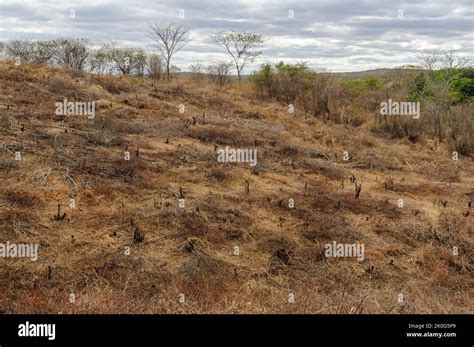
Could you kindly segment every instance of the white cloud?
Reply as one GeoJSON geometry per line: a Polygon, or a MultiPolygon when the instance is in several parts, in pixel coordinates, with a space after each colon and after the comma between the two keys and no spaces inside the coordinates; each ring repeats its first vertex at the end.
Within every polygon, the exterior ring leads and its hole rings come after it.
{"type": "Polygon", "coordinates": [[[0,0],[0,40],[19,38],[41,39],[58,36],[85,37],[97,42],[112,39],[127,45],[142,45],[151,50],[153,44],[143,35],[147,30],[147,23],[156,20],[167,20],[182,21],[190,30],[190,42],[176,57],[174,63],[184,70],[193,62],[225,58],[225,54],[210,41],[209,34],[216,29],[233,29],[253,31],[264,35],[267,40],[263,48],[264,56],[248,68],[249,72],[264,61],[276,61],[282,59],[290,62],[307,61],[312,67],[325,68],[334,71],[344,71],[396,66],[411,63],[413,52],[419,49],[454,49],[465,55],[473,55],[473,9],[470,0],[437,1],[431,0],[406,1],[378,0],[355,1],[349,0],[322,0],[294,1],[240,0],[236,1],[220,0],[166,0],[158,2],[154,0],[121,0],[115,1],[93,0],[56,1],[50,0],[0,0]],[[70,9],[75,10],[75,19],[69,18],[70,9]],[[184,18],[179,18],[179,10],[184,10],[184,18]],[[290,10],[294,11],[294,19],[288,16],[290,10]],[[403,18],[399,18],[399,10],[403,10],[403,18]]]}

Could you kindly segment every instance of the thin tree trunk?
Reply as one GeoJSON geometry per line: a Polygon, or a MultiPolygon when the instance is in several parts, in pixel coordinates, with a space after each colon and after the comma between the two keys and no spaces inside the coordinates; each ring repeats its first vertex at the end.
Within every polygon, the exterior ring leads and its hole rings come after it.
{"type": "Polygon", "coordinates": [[[240,83],[241,81],[241,77],[239,67],[237,63],[236,64],[236,68],[238,75],[238,79],[240,83]]]}
{"type": "Polygon", "coordinates": [[[166,65],[166,70],[167,80],[170,81],[170,62],[171,58],[168,54],[166,58],[165,57],[166,65]]]}
{"type": "Polygon", "coordinates": [[[439,142],[442,142],[442,129],[440,116],[439,112],[436,112],[435,119],[436,125],[435,123],[436,131],[436,137],[438,138],[439,142]]]}

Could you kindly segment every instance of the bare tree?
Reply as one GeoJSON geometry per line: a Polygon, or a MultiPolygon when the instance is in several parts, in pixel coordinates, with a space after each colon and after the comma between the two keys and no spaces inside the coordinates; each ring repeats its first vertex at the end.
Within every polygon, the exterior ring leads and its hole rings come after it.
{"type": "Polygon", "coordinates": [[[416,53],[416,57],[420,66],[424,69],[430,72],[434,71],[438,68],[460,69],[466,67],[470,60],[468,57],[459,55],[453,50],[434,50],[432,51],[420,51],[416,53]]]}
{"type": "Polygon", "coordinates": [[[438,81],[430,80],[427,81],[422,100],[426,109],[433,118],[434,124],[433,123],[434,129],[433,137],[441,142],[444,137],[444,133],[442,125],[442,116],[449,114],[450,106],[450,102],[451,80],[447,79],[442,79],[438,81]]]}
{"type": "Polygon", "coordinates": [[[141,48],[136,48],[133,57],[133,73],[137,75],[138,76],[143,76],[145,75],[145,71],[147,67],[148,59],[147,53],[141,48]]]}
{"type": "Polygon", "coordinates": [[[119,47],[113,40],[111,42],[103,46],[104,54],[109,64],[118,72],[123,75],[127,75],[134,74],[139,76],[143,76],[144,74],[147,61],[147,57],[146,53],[142,48],[128,47],[119,47]]]}
{"type": "Polygon", "coordinates": [[[193,80],[197,81],[199,82],[203,80],[205,76],[205,67],[201,62],[198,62],[194,63],[189,66],[189,70],[191,71],[193,80]]]}
{"type": "Polygon", "coordinates": [[[44,50],[50,55],[52,60],[58,65],[77,70],[82,70],[85,66],[89,53],[89,48],[90,42],[86,39],[58,39],[44,42],[44,50]]]}
{"type": "Polygon", "coordinates": [[[106,49],[107,47],[108,46],[104,45],[98,49],[94,51],[90,54],[88,59],[89,71],[91,72],[95,72],[100,75],[100,74],[104,73],[109,66],[109,58],[106,49]]]}
{"type": "Polygon", "coordinates": [[[166,66],[167,79],[170,80],[170,65],[173,55],[181,50],[184,46],[186,42],[186,37],[188,30],[180,24],[172,22],[160,23],[150,24],[150,29],[146,36],[151,38],[154,42],[161,54],[166,66]]]}
{"type": "Polygon", "coordinates": [[[416,53],[416,58],[423,69],[427,70],[430,73],[435,70],[438,65],[440,61],[440,52],[439,50],[436,50],[432,51],[420,51],[416,53]]]}
{"type": "Polygon", "coordinates": [[[159,79],[161,78],[162,68],[162,61],[159,55],[157,54],[151,54],[148,58],[148,65],[147,63],[148,72],[149,76],[153,79],[159,79]]]}
{"type": "Polygon", "coordinates": [[[104,46],[105,52],[107,59],[116,71],[123,75],[127,75],[131,72],[133,64],[133,49],[130,48],[120,47],[117,46],[116,42],[112,41],[104,46]]]}
{"type": "Polygon", "coordinates": [[[468,57],[458,55],[452,50],[447,50],[449,51],[444,51],[440,59],[443,64],[444,67],[452,69],[453,68],[458,69],[466,67],[470,60],[468,57]]]}
{"type": "Polygon", "coordinates": [[[328,115],[329,117],[330,111],[329,105],[330,99],[330,95],[332,91],[334,83],[334,79],[332,75],[323,70],[322,70],[312,75],[312,109],[315,116],[318,115],[323,116],[328,115]]]}
{"type": "Polygon", "coordinates": [[[33,56],[32,53],[33,48],[31,42],[24,40],[14,40],[6,43],[5,46],[5,51],[7,56],[20,62],[30,62],[33,56]]]}
{"type": "Polygon", "coordinates": [[[220,47],[224,48],[233,59],[238,75],[239,81],[241,81],[241,73],[247,63],[253,61],[261,52],[252,50],[263,44],[263,36],[251,32],[228,30],[220,30],[218,31],[214,31],[211,38],[214,43],[220,47]]]}
{"type": "Polygon", "coordinates": [[[210,79],[214,82],[220,86],[224,86],[225,84],[229,82],[229,74],[230,68],[232,64],[228,62],[224,61],[218,61],[213,64],[208,66],[207,69],[208,74],[210,79]]]}
{"type": "Polygon", "coordinates": [[[25,40],[12,40],[4,44],[3,48],[7,57],[14,59],[22,63],[45,63],[51,58],[51,54],[47,52],[46,47],[44,42],[32,42],[25,40]]]}

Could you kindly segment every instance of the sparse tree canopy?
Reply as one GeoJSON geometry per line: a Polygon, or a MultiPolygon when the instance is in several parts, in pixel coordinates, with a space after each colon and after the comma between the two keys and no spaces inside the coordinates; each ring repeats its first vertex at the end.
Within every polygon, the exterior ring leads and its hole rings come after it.
{"type": "Polygon", "coordinates": [[[463,68],[467,66],[470,60],[468,57],[462,56],[457,54],[452,50],[444,51],[446,50],[435,50],[431,51],[420,51],[416,53],[416,58],[419,64],[422,68],[431,72],[437,69],[442,68],[455,69],[459,69],[463,68]]]}
{"type": "Polygon", "coordinates": [[[112,66],[116,71],[123,75],[135,74],[136,75],[142,76],[144,73],[147,58],[146,54],[144,50],[140,48],[128,47],[120,47],[113,41],[103,46],[103,50],[107,60],[112,66]]]}
{"type": "Polygon", "coordinates": [[[215,44],[225,49],[228,54],[232,57],[238,74],[239,81],[241,81],[241,73],[247,63],[253,61],[261,52],[252,50],[264,43],[262,36],[251,32],[227,30],[220,30],[218,31],[214,31],[211,37],[215,44]]]}
{"type": "Polygon", "coordinates": [[[224,86],[225,84],[229,82],[229,72],[232,64],[230,62],[224,61],[217,61],[207,67],[207,71],[210,79],[212,81],[220,86],[224,86]]]}
{"type": "Polygon", "coordinates": [[[203,80],[205,76],[205,66],[201,62],[198,62],[194,63],[189,66],[189,70],[190,70],[192,74],[192,78],[196,81],[200,81],[199,82],[203,80]]]}
{"type": "Polygon", "coordinates": [[[161,78],[162,68],[162,60],[159,54],[151,54],[148,59],[148,65],[147,63],[148,72],[149,76],[154,79],[159,79],[161,78]]]}
{"type": "Polygon", "coordinates": [[[21,63],[45,63],[51,58],[51,54],[48,52],[46,50],[45,42],[31,42],[27,40],[14,40],[7,42],[3,45],[3,49],[7,57],[12,59],[17,60],[21,63]]]}
{"type": "Polygon", "coordinates": [[[425,51],[421,51],[416,53],[416,58],[418,62],[422,69],[424,69],[430,72],[436,69],[440,56],[440,52],[438,51],[429,52],[425,51]]]}
{"type": "Polygon", "coordinates": [[[107,51],[106,50],[106,45],[103,45],[103,46],[91,53],[88,60],[89,70],[91,72],[95,72],[100,75],[101,74],[105,72],[109,66],[108,55],[107,51]]]}
{"type": "Polygon", "coordinates": [[[150,29],[146,36],[152,39],[160,52],[166,65],[167,80],[169,80],[170,76],[170,65],[173,55],[181,50],[184,46],[186,42],[186,37],[188,30],[180,24],[170,22],[168,23],[160,23],[150,24],[150,29]]]}
{"type": "Polygon", "coordinates": [[[460,69],[466,67],[469,63],[470,62],[470,58],[456,54],[453,50],[449,50],[451,51],[444,51],[442,56],[441,59],[444,66],[445,67],[451,69],[460,69]]]}
{"type": "Polygon", "coordinates": [[[89,51],[90,40],[85,39],[56,39],[44,43],[44,50],[51,58],[58,65],[76,70],[83,70],[90,52],[89,51]]]}

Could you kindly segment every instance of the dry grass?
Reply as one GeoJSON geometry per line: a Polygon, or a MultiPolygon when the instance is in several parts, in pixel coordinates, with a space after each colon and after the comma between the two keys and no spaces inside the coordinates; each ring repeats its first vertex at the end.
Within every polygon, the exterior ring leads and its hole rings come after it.
{"type": "Polygon", "coordinates": [[[285,106],[257,99],[246,82],[220,88],[179,77],[169,83],[143,79],[75,74],[64,70],[31,65],[19,66],[0,62],[0,188],[0,241],[40,243],[39,260],[0,259],[0,311],[9,313],[42,312],[129,312],[206,313],[210,312],[401,313],[448,313],[473,312],[474,302],[472,209],[467,206],[474,193],[474,164],[468,156],[454,162],[446,145],[375,137],[368,127],[336,124],[301,113],[288,114],[285,106]],[[64,99],[97,101],[96,119],[74,116],[58,121],[54,115],[54,103],[64,99]],[[227,145],[236,148],[258,148],[258,164],[254,170],[247,164],[218,164],[215,150],[227,145]],[[324,245],[333,241],[365,244],[365,260],[325,257],[324,245]],[[355,200],[351,174],[361,186],[360,198],[355,200]],[[59,203],[67,216],[61,221],[53,220],[59,203]],[[13,160],[16,150],[23,154],[20,162],[13,160]],[[351,154],[351,160],[342,160],[345,149],[351,154]],[[185,208],[179,208],[181,193],[185,200],[185,208]],[[124,151],[130,151],[130,161],[124,161],[124,151]],[[294,199],[295,208],[288,208],[288,199],[294,199]],[[70,198],[75,199],[76,209],[69,207],[70,198]],[[179,113],[179,105],[186,105],[186,113],[179,113]],[[404,208],[397,207],[398,199],[404,199],[404,208]],[[404,303],[398,303],[398,294],[404,294],[404,303]],[[453,246],[460,248],[457,257],[452,252],[453,246]],[[69,301],[71,293],[75,295],[75,303],[69,301]]]}

